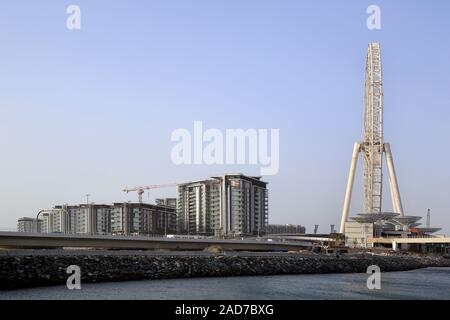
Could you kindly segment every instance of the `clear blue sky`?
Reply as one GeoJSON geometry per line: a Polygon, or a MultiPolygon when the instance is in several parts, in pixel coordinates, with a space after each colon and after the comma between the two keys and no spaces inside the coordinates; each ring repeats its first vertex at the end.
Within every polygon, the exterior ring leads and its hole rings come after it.
{"type": "MultiPolygon", "coordinates": [[[[329,231],[329,224],[339,222],[349,164],[354,141],[361,139],[362,125],[364,68],[367,44],[375,40],[381,43],[384,69],[385,115],[385,137],[392,145],[406,214],[425,216],[427,207],[432,208],[432,224],[444,227],[444,232],[450,233],[450,42],[450,1],[277,1],[273,0],[83,1],[16,1],[2,2],[0,13],[0,226],[14,228],[18,217],[35,215],[37,210],[57,204],[84,202],[87,192],[96,203],[135,200],[135,194],[125,195],[120,190],[126,186],[194,180],[230,172],[259,173],[259,166],[174,166],[170,159],[170,133],[177,128],[192,128],[194,120],[202,120],[207,128],[279,128],[281,136],[280,170],[278,175],[264,178],[270,183],[270,223],[303,223],[310,232],[315,223],[320,224],[320,231],[329,231]],[[366,7],[374,3],[381,7],[382,30],[370,32],[366,27],[366,7]],[[80,5],[82,12],[82,30],[66,30],[66,7],[71,4],[80,5]]],[[[362,205],[360,169],[351,213],[360,212],[362,205]]],[[[175,189],[152,191],[151,197],[175,195],[175,189]]],[[[389,192],[386,185],[385,209],[390,210],[389,192]]]]}

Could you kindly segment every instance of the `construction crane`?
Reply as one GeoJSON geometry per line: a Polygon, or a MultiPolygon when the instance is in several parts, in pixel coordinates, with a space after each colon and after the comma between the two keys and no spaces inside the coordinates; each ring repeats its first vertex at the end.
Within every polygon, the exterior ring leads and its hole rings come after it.
{"type": "Polygon", "coordinates": [[[124,192],[128,194],[130,192],[137,192],[139,200],[139,203],[142,203],[142,197],[145,192],[145,190],[158,189],[158,188],[173,187],[178,185],[181,183],[173,183],[169,184],[164,184],[154,185],[142,186],[138,187],[130,188],[127,187],[123,189],[123,193],[124,192]]]}

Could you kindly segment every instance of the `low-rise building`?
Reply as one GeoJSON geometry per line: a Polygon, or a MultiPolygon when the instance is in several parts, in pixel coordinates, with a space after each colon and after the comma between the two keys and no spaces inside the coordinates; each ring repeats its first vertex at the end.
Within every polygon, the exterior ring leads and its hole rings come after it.
{"type": "MultiPolygon", "coordinates": [[[[344,228],[345,242],[347,246],[363,248],[368,247],[371,238],[403,238],[432,237],[432,234],[442,229],[440,228],[420,227],[421,216],[408,216],[397,213],[389,212],[379,212],[375,213],[361,213],[349,219],[351,220],[345,223],[344,228]]],[[[398,246],[398,249],[406,250],[410,247],[406,242],[398,246]]],[[[382,248],[390,245],[379,244],[382,248]]]]}
{"type": "Polygon", "coordinates": [[[267,227],[267,233],[270,234],[305,234],[306,230],[304,226],[299,225],[287,224],[269,224],[267,227]]]}
{"type": "Polygon", "coordinates": [[[177,199],[175,198],[160,198],[155,200],[156,205],[166,206],[175,208],[177,204],[177,199]]]}
{"type": "Polygon", "coordinates": [[[20,232],[32,233],[41,232],[41,226],[42,220],[38,220],[34,218],[27,217],[23,217],[18,219],[17,226],[17,231],[20,232]]]}
{"type": "Polygon", "coordinates": [[[350,221],[345,224],[345,242],[346,246],[356,248],[356,247],[363,248],[368,248],[368,238],[373,236],[374,230],[373,223],[361,223],[354,221],[350,221]]]}
{"type": "Polygon", "coordinates": [[[38,232],[43,233],[68,233],[68,218],[66,212],[55,207],[54,209],[46,211],[41,214],[39,218],[39,223],[40,227],[38,232]]]}
{"type": "Polygon", "coordinates": [[[171,234],[176,233],[177,228],[176,221],[176,212],[174,207],[141,203],[114,203],[111,210],[111,232],[114,234],[120,234],[127,235],[131,234],[142,235],[154,235],[171,234]]]}
{"type": "MultiPolygon", "coordinates": [[[[38,232],[46,233],[89,234],[95,234],[152,235],[175,234],[177,229],[176,209],[173,200],[169,199],[164,202],[158,203],[166,203],[169,205],[159,205],[139,203],[115,203],[112,205],[96,204],[62,205],[55,206],[54,209],[43,212],[40,216],[38,232]]],[[[22,218],[18,220],[18,230],[21,232],[31,232],[36,228],[32,226],[35,219],[29,218],[22,218]]]]}

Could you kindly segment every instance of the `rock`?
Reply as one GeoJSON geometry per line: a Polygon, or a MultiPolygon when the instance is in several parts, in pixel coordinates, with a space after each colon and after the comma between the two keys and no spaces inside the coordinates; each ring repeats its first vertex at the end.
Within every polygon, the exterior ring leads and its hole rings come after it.
{"type": "Polygon", "coordinates": [[[119,255],[109,254],[63,255],[59,256],[41,255],[18,256],[10,255],[0,256],[0,289],[11,289],[15,288],[64,284],[69,276],[65,271],[69,265],[78,265],[81,269],[81,282],[93,282],[180,278],[193,277],[205,277],[253,275],[335,273],[366,272],[368,265],[378,265],[382,271],[402,271],[433,266],[450,267],[450,259],[434,256],[355,256],[342,256],[338,258],[333,256],[309,255],[290,253],[285,255],[268,256],[222,255],[195,256],[163,255],[159,256],[147,255],[119,255]]]}

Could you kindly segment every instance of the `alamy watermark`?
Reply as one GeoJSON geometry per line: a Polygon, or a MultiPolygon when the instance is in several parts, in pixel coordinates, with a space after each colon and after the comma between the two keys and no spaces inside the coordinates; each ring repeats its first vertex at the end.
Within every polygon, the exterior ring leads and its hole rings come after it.
{"type": "Polygon", "coordinates": [[[66,26],[68,30],[80,30],[81,28],[81,8],[77,5],[69,5],[66,10],[66,13],[69,14],[66,21],[66,26]]]}
{"type": "Polygon", "coordinates": [[[380,30],[381,28],[381,10],[379,6],[375,5],[371,5],[367,8],[366,13],[370,15],[369,16],[366,21],[366,25],[369,30],[380,30]]]}
{"type": "Polygon", "coordinates": [[[171,155],[172,162],[177,165],[183,164],[188,165],[194,164],[219,165],[227,164],[228,165],[260,165],[260,175],[274,175],[278,173],[279,169],[279,145],[280,129],[226,129],[225,132],[215,128],[210,128],[204,131],[203,125],[203,121],[194,121],[193,135],[188,129],[180,128],[173,131],[171,135],[171,141],[178,143],[172,148],[171,155]]]}
{"type": "Polygon", "coordinates": [[[381,270],[379,266],[375,265],[372,265],[367,268],[367,274],[370,274],[366,282],[367,288],[370,290],[380,290],[381,288],[381,270]]]}
{"type": "Polygon", "coordinates": [[[67,288],[70,290],[80,290],[81,288],[81,270],[79,266],[75,265],[71,265],[66,269],[67,274],[71,274],[68,278],[66,282],[67,288]]]}

